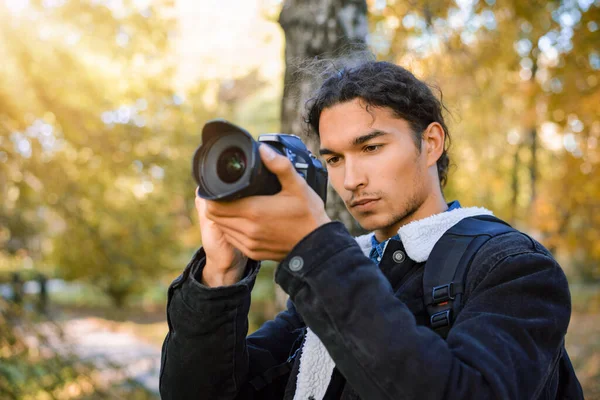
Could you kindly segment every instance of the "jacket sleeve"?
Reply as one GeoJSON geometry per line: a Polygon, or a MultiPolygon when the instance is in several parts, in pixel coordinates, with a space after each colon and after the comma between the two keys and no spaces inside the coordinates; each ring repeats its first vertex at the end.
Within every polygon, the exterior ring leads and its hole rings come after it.
{"type": "Polygon", "coordinates": [[[247,266],[245,277],[239,282],[230,286],[212,288],[202,285],[198,279],[205,264],[205,252],[201,248],[181,275],[171,285],[168,292],[167,315],[169,331],[163,344],[159,387],[162,400],[211,399],[219,400],[264,398],[255,392],[249,380],[272,367],[285,362],[289,354],[289,349],[298,337],[302,323],[292,303],[288,301],[288,309],[247,338],[250,296],[259,268],[258,262],[250,260],[247,266]]]}
{"type": "Polygon", "coordinates": [[[372,261],[365,257],[357,244],[340,223],[334,222],[320,227],[302,240],[279,266],[276,272],[276,280],[289,295],[306,323],[320,338],[343,375],[363,399],[532,399],[538,397],[559,357],[570,314],[570,300],[567,282],[563,272],[553,259],[532,247],[506,255],[487,256],[488,265],[476,269],[476,282],[446,341],[427,327],[417,325],[412,313],[394,294],[389,282],[372,261]]]}

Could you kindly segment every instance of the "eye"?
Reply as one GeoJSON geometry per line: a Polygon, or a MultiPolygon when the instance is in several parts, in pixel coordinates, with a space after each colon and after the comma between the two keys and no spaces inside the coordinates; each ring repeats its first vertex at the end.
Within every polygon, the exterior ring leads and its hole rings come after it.
{"type": "Polygon", "coordinates": [[[383,145],[369,145],[364,147],[364,152],[369,153],[375,152],[376,151],[380,149],[383,145]]]}
{"type": "Polygon", "coordinates": [[[326,160],[326,163],[329,165],[334,165],[339,162],[340,158],[341,157],[336,156],[332,156],[326,160]]]}

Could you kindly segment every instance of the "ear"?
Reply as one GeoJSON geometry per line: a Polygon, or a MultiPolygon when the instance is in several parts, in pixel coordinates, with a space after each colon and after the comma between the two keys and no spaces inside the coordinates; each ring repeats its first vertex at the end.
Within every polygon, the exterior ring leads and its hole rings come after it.
{"type": "Polygon", "coordinates": [[[428,167],[435,165],[442,154],[444,150],[445,134],[444,130],[438,122],[432,122],[423,133],[422,138],[424,147],[422,151],[426,152],[427,166],[428,167]]]}

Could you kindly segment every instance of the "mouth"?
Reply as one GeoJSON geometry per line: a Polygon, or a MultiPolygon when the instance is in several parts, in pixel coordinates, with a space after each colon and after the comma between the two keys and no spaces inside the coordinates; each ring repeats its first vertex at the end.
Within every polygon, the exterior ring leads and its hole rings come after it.
{"type": "Polygon", "coordinates": [[[362,210],[373,206],[379,199],[377,198],[365,198],[367,199],[363,199],[356,201],[354,201],[350,203],[350,207],[356,209],[362,210]]]}

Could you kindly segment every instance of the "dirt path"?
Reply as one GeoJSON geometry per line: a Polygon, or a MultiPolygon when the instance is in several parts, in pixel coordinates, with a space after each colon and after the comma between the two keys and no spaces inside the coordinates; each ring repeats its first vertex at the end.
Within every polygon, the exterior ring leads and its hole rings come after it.
{"type": "Polygon", "coordinates": [[[100,368],[105,367],[108,372],[110,365],[118,365],[126,375],[140,383],[147,389],[158,394],[158,390],[160,363],[160,350],[158,346],[147,343],[131,333],[127,332],[115,331],[111,325],[98,318],[89,317],[71,319],[63,321],[62,325],[65,333],[69,338],[73,351],[82,358],[94,361],[100,368]]]}

